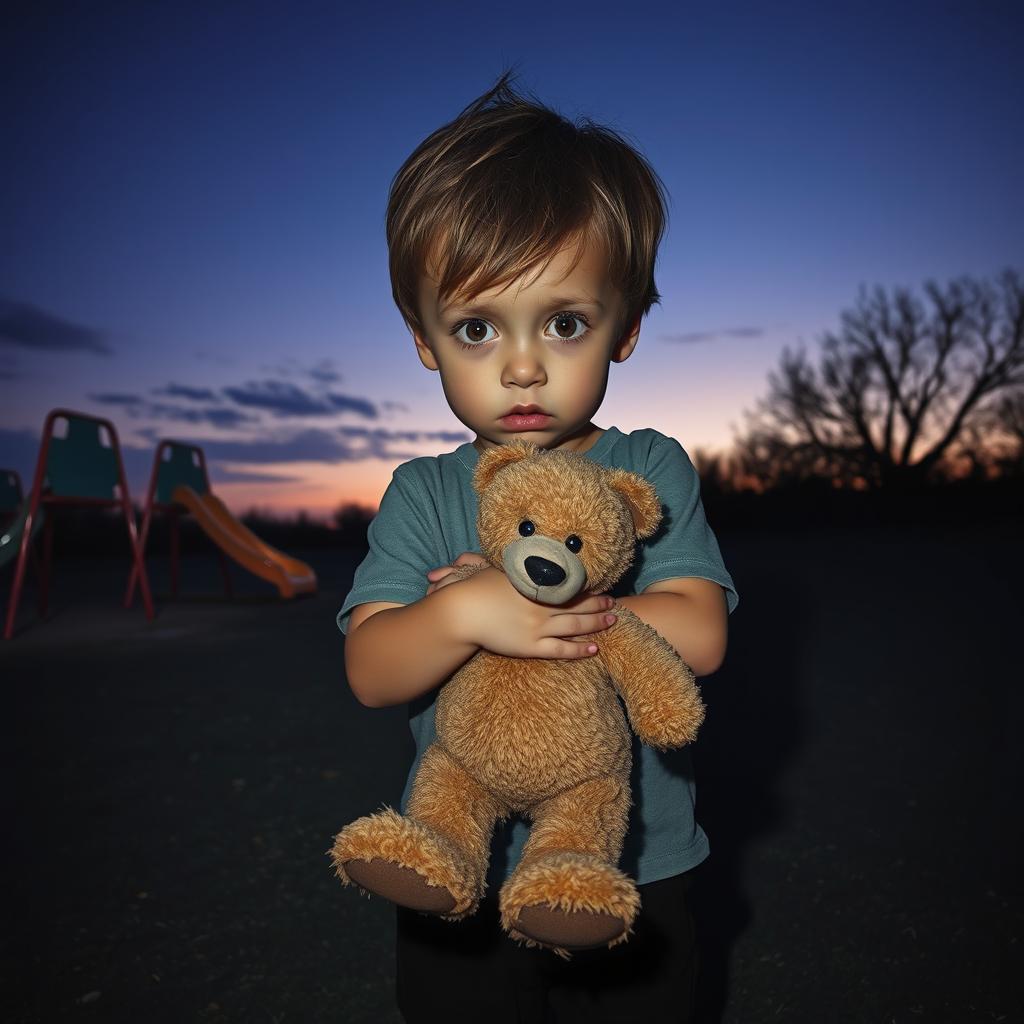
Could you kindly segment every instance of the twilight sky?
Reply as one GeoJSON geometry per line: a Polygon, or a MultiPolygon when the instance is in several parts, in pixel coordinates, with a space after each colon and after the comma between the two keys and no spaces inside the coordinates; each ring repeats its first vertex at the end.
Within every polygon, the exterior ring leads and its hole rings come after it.
{"type": "Polygon", "coordinates": [[[663,299],[645,321],[634,357],[613,371],[598,426],[655,427],[694,449],[726,447],[786,344],[814,347],[864,285],[911,286],[1024,265],[1023,84],[1019,53],[1024,5],[1004,2],[569,4],[121,3],[19,5],[0,37],[0,467],[16,467],[29,484],[45,412],[59,405],[108,416],[121,432],[134,497],[142,499],[155,439],[168,436],[204,444],[218,493],[233,507],[328,512],[349,499],[375,505],[399,461],[452,449],[470,436],[446,406],[437,376],[422,368],[391,297],[383,223],[389,180],[415,145],[516,64],[516,84],[572,119],[588,116],[621,132],[651,160],[670,192],[669,225],[655,274],[663,299]]]}

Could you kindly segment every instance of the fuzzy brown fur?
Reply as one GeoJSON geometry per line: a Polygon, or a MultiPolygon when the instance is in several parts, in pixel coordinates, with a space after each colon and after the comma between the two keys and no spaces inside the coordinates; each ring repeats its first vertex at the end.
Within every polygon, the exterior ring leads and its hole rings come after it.
{"type": "MultiPolygon", "coordinates": [[[[630,808],[631,743],[625,715],[641,740],[662,750],[692,742],[705,713],[692,672],[666,640],[626,608],[616,604],[617,623],[591,637],[600,653],[585,659],[513,659],[480,650],[443,685],[436,700],[437,740],[424,752],[404,818],[388,808],[350,824],[338,834],[330,854],[339,878],[416,909],[430,908],[452,921],[475,912],[483,891],[494,823],[512,814],[525,815],[532,827],[519,863],[498,894],[502,924],[513,938],[567,955],[568,949],[625,941],[640,904],[635,884],[617,868],[630,808]]],[[[583,592],[604,593],[630,568],[637,541],[654,533],[662,516],[654,488],[640,476],[620,469],[606,469],[577,453],[545,450],[518,440],[482,453],[473,480],[480,497],[478,532],[484,556],[527,596],[544,601],[544,589],[521,570],[525,554],[564,566],[583,592]],[[583,542],[578,552],[567,552],[565,542],[572,534],[583,542]],[[527,519],[536,528],[526,539],[519,527],[527,519]]],[[[469,565],[455,570],[465,578],[480,569],[469,565]]]]}

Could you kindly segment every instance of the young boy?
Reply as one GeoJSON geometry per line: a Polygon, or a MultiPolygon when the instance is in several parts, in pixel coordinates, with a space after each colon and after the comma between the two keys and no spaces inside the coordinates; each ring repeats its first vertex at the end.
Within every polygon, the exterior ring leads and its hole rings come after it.
{"type": "MultiPolygon", "coordinates": [[[[369,547],[339,614],[349,686],[369,708],[408,703],[417,752],[402,799],[403,812],[422,753],[434,737],[434,700],[439,686],[480,648],[511,657],[590,658],[598,649],[574,638],[608,628],[612,595],[592,594],[553,608],[523,598],[492,566],[461,582],[450,576],[452,566],[480,560],[472,473],[480,452],[516,438],[580,452],[603,465],[636,471],[652,482],[663,505],[664,525],[638,549],[633,571],[612,592],[616,599],[661,633],[700,677],[716,671],[725,653],[728,614],[739,600],[699,501],[699,479],[679,443],[651,428],[625,433],[592,423],[604,396],[610,364],[625,362],[637,343],[642,316],[658,298],[652,273],[665,219],[660,181],[644,159],[617,135],[588,121],[581,129],[547,108],[513,94],[504,74],[495,87],[426,139],[407,160],[392,183],[386,222],[393,293],[425,368],[439,373],[447,402],[475,439],[442,456],[415,459],[397,468],[368,533],[369,547]]],[[[566,962],[547,950],[520,946],[501,933],[495,893],[517,862],[529,825],[517,820],[496,831],[487,894],[477,914],[457,923],[398,908],[397,995],[405,1021],[579,1021],[690,1020],[697,955],[686,897],[689,873],[708,853],[707,839],[693,818],[694,788],[688,749],[662,754],[634,744],[633,807],[621,866],[638,884],[643,905],[628,942],[579,952],[566,962]]]]}

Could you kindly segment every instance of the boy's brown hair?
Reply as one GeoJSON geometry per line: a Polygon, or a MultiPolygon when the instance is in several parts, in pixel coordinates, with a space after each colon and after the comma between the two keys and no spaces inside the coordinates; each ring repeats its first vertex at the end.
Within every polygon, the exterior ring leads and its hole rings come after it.
{"type": "Polygon", "coordinates": [[[494,87],[468,105],[454,120],[431,133],[410,155],[392,180],[385,220],[393,298],[408,326],[423,334],[417,303],[418,280],[427,269],[439,283],[439,298],[476,294],[510,281],[536,266],[540,274],[560,249],[576,241],[575,267],[589,241],[602,238],[608,247],[610,277],[624,294],[626,317],[619,334],[661,300],[652,273],[666,222],[666,190],[648,161],[614,131],[584,118],[578,126],[533,98],[526,100],[508,87],[510,72],[505,71],[494,87]]]}

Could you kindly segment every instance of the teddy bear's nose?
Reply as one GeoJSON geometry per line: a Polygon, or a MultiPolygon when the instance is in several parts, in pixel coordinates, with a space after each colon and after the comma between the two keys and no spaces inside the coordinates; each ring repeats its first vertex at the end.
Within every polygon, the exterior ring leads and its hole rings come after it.
{"type": "Polygon", "coordinates": [[[539,586],[553,586],[563,582],[566,577],[565,571],[556,563],[538,556],[528,556],[523,563],[531,580],[539,586]]]}

